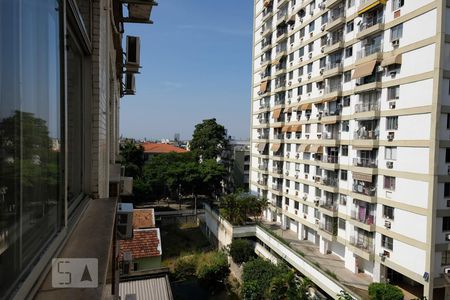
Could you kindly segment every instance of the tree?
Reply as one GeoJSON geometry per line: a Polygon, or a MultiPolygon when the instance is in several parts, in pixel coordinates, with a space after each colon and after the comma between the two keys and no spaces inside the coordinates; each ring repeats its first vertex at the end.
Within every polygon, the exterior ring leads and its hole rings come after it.
{"type": "Polygon", "coordinates": [[[231,244],[230,247],[230,255],[235,263],[237,264],[241,264],[248,261],[254,257],[255,257],[255,249],[253,245],[249,240],[243,239],[234,239],[231,244]]]}
{"type": "Polygon", "coordinates": [[[230,272],[228,262],[227,255],[223,252],[219,251],[210,252],[203,255],[202,259],[199,258],[196,273],[196,275],[200,282],[211,289],[215,289],[219,287],[224,283],[230,272]]]}
{"type": "Polygon", "coordinates": [[[393,300],[402,300],[404,297],[403,292],[397,287],[393,285],[385,283],[371,283],[368,288],[369,296],[371,300],[382,300],[386,299],[393,300]]]}
{"type": "Polygon", "coordinates": [[[195,153],[197,157],[203,160],[210,159],[216,159],[228,145],[227,131],[226,131],[225,127],[217,123],[215,118],[211,119],[206,119],[201,123],[196,125],[190,145],[191,151],[195,153]]]}
{"type": "Polygon", "coordinates": [[[144,150],[142,146],[129,141],[122,145],[121,144],[120,153],[123,159],[122,163],[125,167],[125,175],[130,176],[134,178],[140,177],[142,174],[142,168],[144,164],[144,150]]]}
{"type": "Polygon", "coordinates": [[[338,295],[338,300],[353,300],[353,297],[347,292],[343,290],[342,289],[338,295]]]}
{"type": "Polygon", "coordinates": [[[243,225],[251,217],[257,218],[261,215],[262,211],[266,208],[268,204],[266,199],[259,199],[255,196],[247,193],[237,192],[230,194],[226,195],[220,200],[220,204],[221,212],[222,216],[230,222],[235,225],[243,225]]]}
{"type": "Polygon", "coordinates": [[[277,266],[267,260],[258,257],[259,258],[249,261],[245,264],[243,268],[242,279],[243,283],[242,288],[242,297],[245,299],[263,299],[267,295],[267,291],[269,286],[272,279],[277,273],[277,266]]]}

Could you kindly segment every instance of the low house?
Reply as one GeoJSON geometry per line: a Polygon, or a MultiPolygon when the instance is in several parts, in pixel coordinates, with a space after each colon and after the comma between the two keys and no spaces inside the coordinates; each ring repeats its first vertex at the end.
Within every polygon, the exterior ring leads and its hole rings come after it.
{"type": "Polygon", "coordinates": [[[145,142],[141,144],[144,150],[144,160],[147,161],[151,159],[153,157],[162,154],[174,152],[177,153],[184,153],[189,151],[187,150],[170,144],[145,142]]]}

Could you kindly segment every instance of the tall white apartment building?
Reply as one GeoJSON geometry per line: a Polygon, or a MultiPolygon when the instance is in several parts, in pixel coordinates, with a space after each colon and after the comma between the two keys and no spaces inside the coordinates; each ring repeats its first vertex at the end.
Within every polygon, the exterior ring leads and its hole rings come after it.
{"type": "Polygon", "coordinates": [[[450,291],[450,206],[450,1],[416,0],[254,0],[254,28],[251,125],[251,165],[250,188],[252,192],[268,199],[271,205],[264,213],[264,218],[296,233],[299,240],[307,240],[319,247],[321,253],[337,256],[344,262],[345,268],[374,282],[391,282],[414,294],[432,299],[448,299],[450,291]]]}

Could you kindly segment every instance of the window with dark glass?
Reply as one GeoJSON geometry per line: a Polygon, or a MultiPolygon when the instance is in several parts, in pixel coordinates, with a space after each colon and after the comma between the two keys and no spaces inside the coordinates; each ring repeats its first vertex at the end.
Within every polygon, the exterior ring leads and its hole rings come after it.
{"type": "Polygon", "coordinates": [[[443,220],[442,223],[442,231],[450,231],[450,216],[445,216],[441,219],[443,220]]]}

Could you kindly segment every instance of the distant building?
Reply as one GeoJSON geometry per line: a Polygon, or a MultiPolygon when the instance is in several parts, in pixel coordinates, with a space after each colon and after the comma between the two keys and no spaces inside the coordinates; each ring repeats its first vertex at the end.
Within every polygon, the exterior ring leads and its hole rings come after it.
{"type": "Polygon", "coordinates": [[[248,191],[249,182],[250,160],[250,149],[248,140],[230,140],[228,150],[224,152],[222,156],[222,160],[230,173],[224,182],[224,188],[226,192],[232,192],[238,189],[242,189],[248,191]]]}
{"type": "Polygon", "coordinates": [[[144,149],[144,160],[147,161],[153,157],[160,154],[170,153],[172,152],[179,153],[183,153],[188,152],[187,150],[170,144],[160,143],[153,143],[147,142],[141,144],[144,149]]]}

